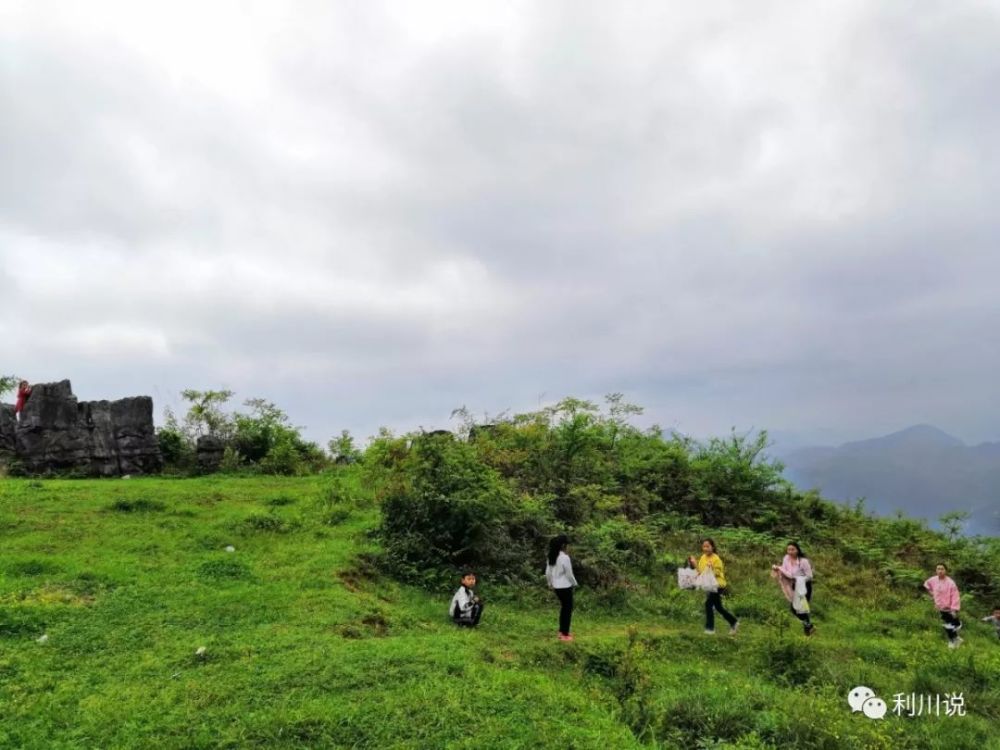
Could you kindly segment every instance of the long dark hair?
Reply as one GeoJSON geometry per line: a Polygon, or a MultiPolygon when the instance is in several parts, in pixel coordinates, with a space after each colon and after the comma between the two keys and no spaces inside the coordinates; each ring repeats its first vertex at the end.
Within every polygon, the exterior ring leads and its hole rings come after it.
{"type": "Polygon", "coordinates": [[[547,560],[550,565],[554,565],[560,552],[565,548],[568,543],[568,538],[564,533],[550,539],[547,560]]]}
{"type": "Polygon", "coordinates": [[[789,541],[786,546],[792,546],[796,548],[798,559],[806,559],[807,557],[801,548],[799,544],[795,541],[789,541]]]}
{"type": "Polygon", "coordinates": [[[711,538],[705,537],[707,538],[702,539],[700,543],[702,546],[706,541],[711,545],[713,554],[717,554],[717,547],[715,541],[711,538]]]}

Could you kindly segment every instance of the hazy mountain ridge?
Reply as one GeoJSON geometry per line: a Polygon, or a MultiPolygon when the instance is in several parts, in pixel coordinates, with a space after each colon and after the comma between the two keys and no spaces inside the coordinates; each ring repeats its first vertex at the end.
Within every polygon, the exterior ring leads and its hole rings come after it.
{"type": "Polygon", "coordinates": [[[935,521],[944,513],[956,510],[967,511],[972,514],[967,530],[971,533],[1000,535],[1000,442],[989,442],[970,447],[959,439],[931,425],[918,425],[881,437],[845,443],[838,447],[809,446],[792,450],[780,457],[786,466],[785,476],[801,488],[820,488],[824,496],[837,500],[851,501],[864,496],[867,507],[880,514],[891,514],[900,509],[908,514],[935,521]]]}

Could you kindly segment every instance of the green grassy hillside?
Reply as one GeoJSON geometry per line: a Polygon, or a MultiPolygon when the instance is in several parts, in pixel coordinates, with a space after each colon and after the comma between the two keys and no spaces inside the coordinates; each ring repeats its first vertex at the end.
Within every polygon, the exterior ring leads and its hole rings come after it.
{"type": "Polygon", "coordinates": [[[738,637],[703,635],[700,595],[676,590],[671,562],[696,549],[694,532],[664,533],[658,572],[623,589],[579,591],[574,644],[555,640],[557,604],[543,586],[501,587],[482,579],[479,588],[489,603],[478,630],[456,630],[444,617],[452,589],[430,592],[397,584],[373,567],[379,514],[347,468],[336,492],[329,477],[161,479],[100,481],[0,480],[0,748],[240,748],[244,747],[583,748],[1000,748],[1000,642],[977,621],[992,603],[965,597],[965,645],[949,652],[931,603],[911,590],[889,586],[880,571],[818,547],[810,550],[816,570],[816,637],[806,640],[766,570],[780,558],[784,540],[746,529],[716,533],[734,591],[728,605],[743,621],[738,637]],[[871,687],[891,704],[893,693],[964,693],[967,716],[869,719],[849,711],[845,694],[859,683],[871,687]]]}

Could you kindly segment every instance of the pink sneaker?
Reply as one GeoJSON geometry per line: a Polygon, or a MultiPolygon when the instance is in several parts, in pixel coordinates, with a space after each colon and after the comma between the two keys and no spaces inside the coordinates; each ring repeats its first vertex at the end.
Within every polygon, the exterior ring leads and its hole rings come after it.
{"type": "Polygon", "coordinates": [[[568,635],[560,633],[558,637],[560,641],[569,642],[573,641],[574,639],[572,635],[568,635]]]}

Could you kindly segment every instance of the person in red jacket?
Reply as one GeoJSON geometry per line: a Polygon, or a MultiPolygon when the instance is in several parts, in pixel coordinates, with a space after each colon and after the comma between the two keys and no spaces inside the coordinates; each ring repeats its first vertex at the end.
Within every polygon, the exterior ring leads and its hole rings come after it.
{"type": "Polygon", "coordinates": [[[15,417],[17,422],[20,422],[21,418],[21,413],[28,398],[30,397],[32,390],[28,382],[24,380],[19,382],[15,406],[15,417]]]}

